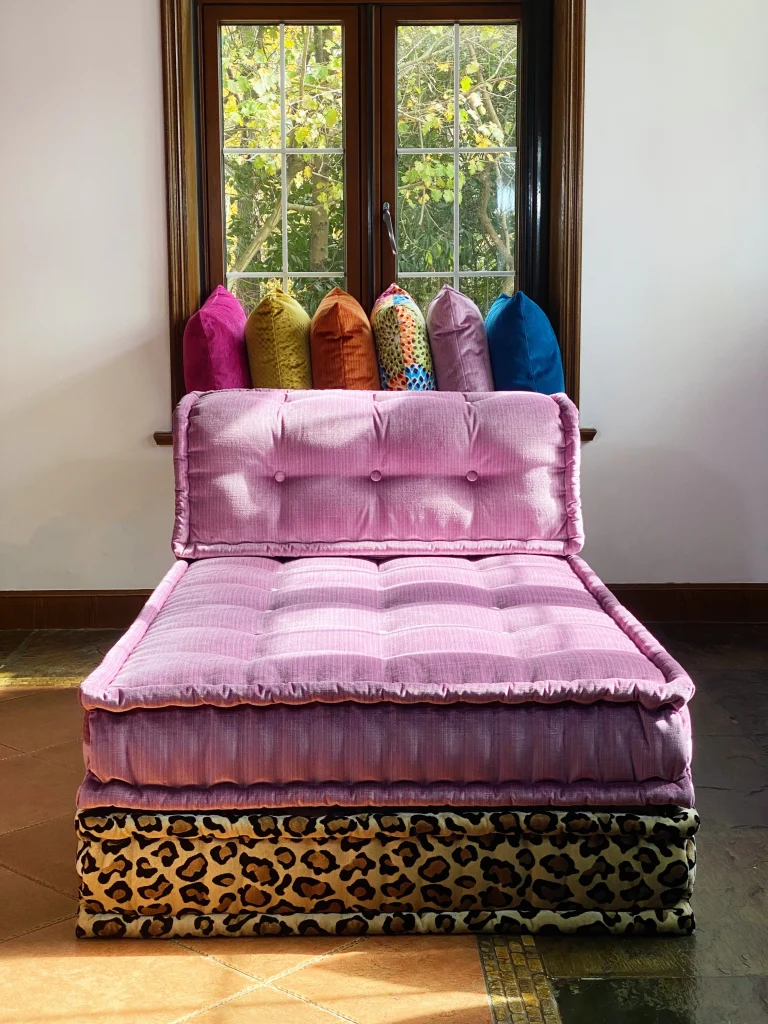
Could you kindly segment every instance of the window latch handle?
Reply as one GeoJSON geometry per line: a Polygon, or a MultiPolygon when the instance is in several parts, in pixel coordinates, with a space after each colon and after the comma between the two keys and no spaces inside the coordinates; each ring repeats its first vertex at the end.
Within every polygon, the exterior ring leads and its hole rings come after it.
{"type": "Polygon", "coordinates": [[[384,202],[382,208],[382,217],[387,230],[392,255],[397,256],[397,247],[389,202],[384,202]]]}

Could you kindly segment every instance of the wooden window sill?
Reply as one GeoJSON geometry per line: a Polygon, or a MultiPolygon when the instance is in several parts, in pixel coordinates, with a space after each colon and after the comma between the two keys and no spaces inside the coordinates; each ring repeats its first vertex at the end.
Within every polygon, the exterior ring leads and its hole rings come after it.
{"type": "MultiPolygon", "coordinates": [[[[172,431],[156,431],[153,436],[156,446],[172,446],[172,431]]],[[[594,439],[597,433],[596,428],[586,427],[581,427],[580,430],[582,444],[586,443],[594,439]]]]}

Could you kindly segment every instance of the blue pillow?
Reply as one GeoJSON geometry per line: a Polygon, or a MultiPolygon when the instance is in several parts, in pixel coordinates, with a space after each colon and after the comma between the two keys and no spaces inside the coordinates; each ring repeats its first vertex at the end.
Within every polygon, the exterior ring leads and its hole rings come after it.
{"type": "Polygon", "coordinates": [[[496,390],[528,391],[550,394],[564,392],[564,379],[560,350],[556,336],[545,312],[522,292],[518,290],[513,296],[502,294],[494,301],[485,321],[492,371],[496,390]]]}

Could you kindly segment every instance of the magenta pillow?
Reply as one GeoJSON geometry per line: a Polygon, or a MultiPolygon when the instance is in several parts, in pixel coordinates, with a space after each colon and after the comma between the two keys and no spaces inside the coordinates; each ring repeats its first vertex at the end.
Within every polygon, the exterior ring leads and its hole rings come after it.
{"type": "Polygon", "coordinates": [[[426,323],[433,359],[438,391],[485,392],[494,390],[487,340],[483,318],[479,309],[473,301],[449,285],[444,285],[429,306],[427,312],[426,323]]]}
{"type": "Polygon", "coordinates": [[[244,337],[246,315],[238,299],[222,286],[217,286],[198,312],[190,318],[185,328],[183,339],[183,360],[185,385],[187,392],[251,387],[251,383],[244,337]]]}

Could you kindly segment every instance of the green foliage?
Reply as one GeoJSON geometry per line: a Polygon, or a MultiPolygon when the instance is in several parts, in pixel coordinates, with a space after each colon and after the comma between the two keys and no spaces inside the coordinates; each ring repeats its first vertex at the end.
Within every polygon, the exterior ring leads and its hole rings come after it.
{"type": "MultiPolygon", "coordinates": [[[[459,36],[459,67],[456,75],[454,26],[402,26],[398,33],[398,148],[438,148],[444,152],[398,156],[398,210],[399,271],[434,271],[436,277],[417,286],[421,295],[439,288],[438,275],[454,273],[454,202],[459,201],[458,269],[478,271],[514,270],[514,153],[482,153],[482,149],[516,146],[517,27],[484,25],[461,26],[459,36]],[[477,151],[460,155],[458,181],[452,149],[457,85],[459,144],[477,151]]],[[[285,96],[281,99],[280,29],[278,25],[232,25],[221,28],[224,147],[251,149],[326,149],[343,147],[342,76],[342,31],[339,26],[285,25],[285,96]]],[[[344,274],[343,155],[289,153],[286,158],[288,271],[326,272],[323,281],[291,281],[309,295],[330,281],[340,282],[344,274]]],[[[224,162],[227,269],[229,273],[247,271],[283,273],[282,157],[278,154],[227,154],[224,162]]],[[[238,281],[238,293],[253,299],[268,283],[238,281]]]]}

